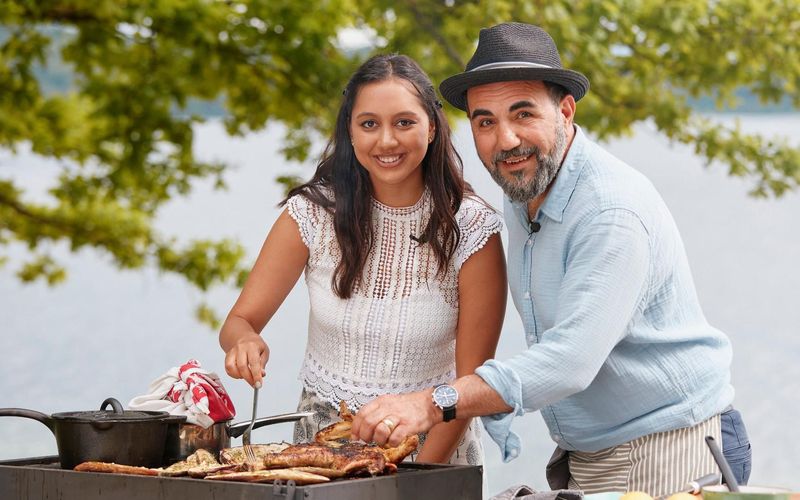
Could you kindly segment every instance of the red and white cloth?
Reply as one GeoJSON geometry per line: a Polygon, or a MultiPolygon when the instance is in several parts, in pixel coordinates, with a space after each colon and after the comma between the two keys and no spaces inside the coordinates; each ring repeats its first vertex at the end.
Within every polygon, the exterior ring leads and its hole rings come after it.
{"type": "Polygon", "coordinates": [[[217,422],[231,419],[235,414],[235,408],[229,396],[222,385],[217,374],[203,369],[197,360],[191,359],[180,367],[173,367],[165,374],[151,382],[148,393],[134,398],[130,401],[128,407],[133,410],[154,411],[165,411],[174,415],[187,415],[187,423],[196,424],[206,428],[217,422]]]}

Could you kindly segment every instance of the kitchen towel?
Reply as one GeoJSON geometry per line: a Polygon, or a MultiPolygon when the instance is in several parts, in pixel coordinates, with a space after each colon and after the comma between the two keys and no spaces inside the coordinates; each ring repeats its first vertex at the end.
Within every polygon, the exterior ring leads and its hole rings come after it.
{"type": "Polygon", "coordinates": [[[235,414],[235,409],[217,374],[203,369],[197,360],[191,359],[183,365],[171,368],[168,372],[151,382],[147,394],[135,397],[129,403],[129,408],[133,410],[154,411],[165,411],[171,414],[187,416],[187,422],[207,428],[214,423],[231,419],[235,414]]]}

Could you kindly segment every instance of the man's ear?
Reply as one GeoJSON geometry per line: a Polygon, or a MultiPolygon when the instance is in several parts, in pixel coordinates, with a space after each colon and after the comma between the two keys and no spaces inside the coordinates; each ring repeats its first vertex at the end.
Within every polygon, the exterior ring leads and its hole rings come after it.
{"type": "Polygon", "coordinates": [[[565,120],[565,124],[568,128],[572,128],[576,107],[576,103],[574,97],[570,94],[566,94],[562,99],[559,105],[559,112],[563,115],[565,120]]]}

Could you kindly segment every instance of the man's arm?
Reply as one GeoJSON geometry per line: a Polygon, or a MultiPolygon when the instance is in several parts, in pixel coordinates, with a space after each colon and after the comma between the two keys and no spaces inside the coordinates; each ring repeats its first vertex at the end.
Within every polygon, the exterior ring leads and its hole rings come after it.
{"type": "MultiPolygon", "coordinates": [[[[593,380],[614,347],[624,336],[647,290],[650,262],[650,244],[647,231],[637,215],[625,209],[610,209],[599,213],[576,232],[566,264],[566,270],[559,292],[558,303],[564,305],[556,312],[554,325],[543,334],[540,342],[505,361],[489,360],[476,370],[476,375],[457,380],[457,388],[465,383],[457,407],[457,417],[465,417],[513,412],[515,416],[525,411],[534,411],[585,389],[593,380]]],[[[429,390],[408,395],[380,397],[360,411],[353,436],[386,441],[390,431],[381,422],[386,418],[397,424],[388,441],[395,444],[412,432],[426,431],[432,425],[442,420],[441,411],[432,404],[429,390]]],[[[501,423],[502,431],[489,431],[495,441],[508,444],[511,415],[506,415],[501,423]]],[[[504,449],[504,456],[514,457],[513,450],[504,449]]]]}

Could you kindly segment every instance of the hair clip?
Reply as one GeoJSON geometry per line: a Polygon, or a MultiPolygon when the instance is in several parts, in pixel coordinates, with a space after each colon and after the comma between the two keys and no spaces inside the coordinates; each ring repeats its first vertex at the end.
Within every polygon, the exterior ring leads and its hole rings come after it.
{"type": "Polygon", "coordinates": [[[345,96],[347,95],[347,88],[344,88],[342,91],[342,95],[345,96]]]}
{"type": "Polygon", "coordinates": [[[443,105],[441,101],[437,99],[436,101],[435,99],[435,105],[438,109],[442,109],[443,105]]]}

